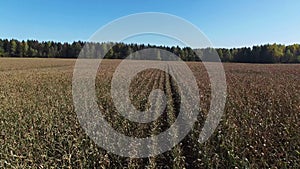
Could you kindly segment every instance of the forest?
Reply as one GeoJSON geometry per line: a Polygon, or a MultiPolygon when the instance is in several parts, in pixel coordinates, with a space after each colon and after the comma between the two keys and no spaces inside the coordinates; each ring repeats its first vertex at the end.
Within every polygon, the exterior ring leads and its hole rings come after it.
{"type": "MultiPolygon", "coordinates": [[[[222,62],[258,63],[300,63],[300,45],[298,44],[289,45],[273,44],[268,44],[250,47],[234,48],[229,49],[227,48],[218,48],[214,49],[210,48],[200,49],[193,49],[189,47],[170,46],[157,46],[153,45],[116,43],[111,42],[101,43],[86,42],[80,41],[75,41],[71,43],[65,43],[49,41],[44,41],[40,42],[36,40],[31,40],[21,41],[14,39],[0,39],[0,57],[28,57],[51,58],[77,58],[84,45],[86,45],[92,50],[84,51],[88,58],[100,57],[98,51],[105,51],[106,54],[104,58],[111,59],[123,59],[133,52],[148,48],[157,48],[166,50],[175,54],[185,61],[200,61],[200,59],[196,56],[195,51],[206,52],[218,51],[217,52],[222,62]],[[91,54],[90,51],[94,51],[91,54]]],[[[162,60],[158,56],[157,60],[162,60]]]]}

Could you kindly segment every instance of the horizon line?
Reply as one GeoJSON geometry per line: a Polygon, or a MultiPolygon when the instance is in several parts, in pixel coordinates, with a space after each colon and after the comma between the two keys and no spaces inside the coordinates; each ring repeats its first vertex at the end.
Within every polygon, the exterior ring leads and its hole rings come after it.
{"type": "MultiPolygon", "coordinates": [[[[296,45],[300,45],[300,43],[295,42],[289,43],[283,44],[285,43],[275,42],[267,42],[265,43],[249,45],[231,46],[214,46],[212,43],[212,47],[207,47],[205,48],[223,49],[231,49],[248,48],[252,48],[256,46],[273,45],[273,44],[287,46],[296,45]]],[[[0,37],[1,40],[16,40],[21,42],[24,41],[29,41],[31,40],[41,42],[47,42],[62,43],[62,44],[66,43],[71,44],[74,42],[81,42],[85,43],[88,42],[92,42],[94,41],[82,40],[78,39],[78,40],[67,41],[53,40],[41,40],[30,38],[26,39],[14,38],[2,38],[0,37]]],[[[182,48],[189,47],[189,46],[178,45],[173,45],[155,44],[151,43],[127,42],[122,42],[124,41],[118,42],[112,42],[109,41],[105,42],[93,42],[96,43],[121,43],[129,45],[131,44],[142,45],[148,46],[147,45],[159,47],[178,47],[182,48]]],[[[206,49],[204,48],[191,48],[194,49],[206,49]]]]}

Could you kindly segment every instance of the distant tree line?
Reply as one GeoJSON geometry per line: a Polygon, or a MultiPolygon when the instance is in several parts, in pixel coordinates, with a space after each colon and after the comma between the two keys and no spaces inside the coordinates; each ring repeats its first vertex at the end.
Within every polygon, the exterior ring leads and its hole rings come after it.
{"type": "MultiPolygon", "coordinates": [[[[19,41],[15,39],[7,40],[9,39],[0,39],[0,57],[30,57],[53,58],[77,58],[82,49],[83,54],[90,58],[94,58],[106,52],[105,58],[110,59],[123,59],[132,53],[147,48],[157,48],[166,50],[171,52],[178,56],[183,60],[188,61],[200,61],[196,54],[200,55],[204,53],[208,56],[215,51],[217,52],[222,62],[232,62],[255,63],[300,63],[300,45],[296,44],[287,46],[278,44],[269,44],[258,46],[228,49],[226,48],[220,48],[214,49],[210,48],[194,50],[188,47],[175,47],[147,45],[116,43],[96,43],[79,41],[71,43],[65,43],[49,41],[45,42],[40,42],[36,40],[19,41]],[[88,47],[83,48],[84,44],[88,47]]],[[[158,50],[156,58],[160,61],[160,55],[158,50]]]]}

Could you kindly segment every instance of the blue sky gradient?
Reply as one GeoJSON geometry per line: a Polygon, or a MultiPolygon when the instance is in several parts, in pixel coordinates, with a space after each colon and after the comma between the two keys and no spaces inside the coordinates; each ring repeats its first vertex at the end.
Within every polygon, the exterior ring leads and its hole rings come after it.
{"type": "MultiPolygon", "coordinates": [[[[80,0],[67,1],[57,0],[10,0],[0,2],[0,13],[1,17],[0,38],[13,38],[21,40],[32,39],[43,41],[54,40],[52,41],[70,42],[79,40],[86,41],[93,33],[106,24],[120,17],[135,13],[146,12],[160,12],[172,14],[183,18],[197,26],[211,41],[214,47],[235,47],[250,46],[271,43],[289,44],[300,43],[300,0],[263,0],[241,1],[209,0],[203,1],[189,0],[166,0],[160,1],[156,0],[152,1],[130,0],[108,1],[92,0],[88,1],[80,0]]],[[[156,39],[150,37],[140,38],[130,40],[127,42],[148,43],[155,43],[156,39]]],[[[176,42],[166,40],[167,45],[177,45],[176,42]]]]}

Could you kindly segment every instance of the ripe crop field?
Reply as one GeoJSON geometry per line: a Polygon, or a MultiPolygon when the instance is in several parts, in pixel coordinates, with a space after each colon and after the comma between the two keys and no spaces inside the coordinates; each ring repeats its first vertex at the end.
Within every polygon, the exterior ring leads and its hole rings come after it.
{"type": "MultiPolygon", "coordinates": [[[[0,58],[0,168],[126,168],[266,168],[300,168],[300,65],[294,64],[249,64],[225,63],[224,67],[226,75],[228,96],[222,120],[209,140],[202,144],[198,143],[198,138],[209,110],[211,96],[209,79],[204,66],[198,62],[187,62],[197,81],[200,93],[200,110],[198,120],[193,129],[180,143],[170,150],[157,156],[146,158],[128,158],[115,155],[98,146],[86,134],[80,125],[74,109],[72,94],[72,81],[73,71],[76,60],[68,59],[26,59],[0,58]]],[[[167,72],[172,71],[183,75],[185,73],[173,67],[171,61],[165,72],[157,69],[148,69],[137,74],[131,82],[129,92],[132,104],[139,110],[147,110],[150,106],[148,99],[150,92],[154,89],[161,89],[166,95],[166,108],[158,119],[146,124],[132,122],[120,115],[114,106],[110,93],[110,86],[114,71],[122,60],[103,60],[96,78],[96,91],[98,106],[111,126],[117,131],[128,136],[141,138],[155,135],[169,128],[174,122],[178,114],[181,96],[178,91],[178,85],[167,72]]],[[[142,61],[131,61],[132,66],[142,65],[142,61]]],[[[157,60],[148,63],[159,64],[157,60]]],[[[149,147],[154,149],[158,147],[149,147]]]]}

